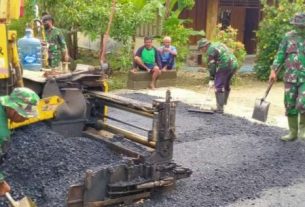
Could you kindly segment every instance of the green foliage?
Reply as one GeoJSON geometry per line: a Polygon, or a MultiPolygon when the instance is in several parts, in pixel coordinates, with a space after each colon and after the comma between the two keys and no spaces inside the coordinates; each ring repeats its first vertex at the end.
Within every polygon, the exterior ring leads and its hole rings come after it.
{"type": "MultiPolygon", "coordinates": [[[[122,47],[116,54],[110,55],[108,60],[115,69],[130,68],[132,60],[132,39],[135,35],[137,27],[144,23],[150,23],[155,19],[157,14],[165,18],[163,22],[163,35],[167,35],[172,37],[173,43],[178,49],[178,62],[184,61],[188,51],[188,41],[190,36],[195,35],[204,35],[203,31],[198,32],[185,27],[186,20],[179,19],[179,16],[183,9],[187,8],[191,8],[195,5],[195,0],[171,0],[169,7],[171,12],[169,17],[165,17],[165,4],[166,0],[116,0],[115,14],[110,32],[110,36],[121,43],[122,47]]],[[[38,4],[40,13],[47,12],[54,17],[56,26],[68,31],[73,30],[81,31],[87,35],[92,39],[101,38],[106,30],[111,10],[112,0],[34,0],[25,0],[26,17],[12,24],[12,27],[17,28],[20,34],[24,35],[24,30],[26,23],[30,23],[35,17],[34,4],[38,4]]]]}
{"type": "MultiPolygon", "coordinates": [[[[124,44],[129,44],[130,38],[135,35],[136,29],[140,24],[152,21],[156,16],[157,7],[159,6],[158,1],[150,1],[141,7],[133,1],[129,0],[122,0],[117,2],[110,36],[115,39],[118,40],[124,44]]],[[[111,0],[95,0],[95,4],[88,4],[88,5],[82,15],[82,19],[81,30],[94,39],[102,34],[104,34],[108,23],[111,10],[111,0]]]]}
{"type": "MultiPolygon", "coordinates": [[[[171,0],[169,7],[170,14],[168,17],[164,16],[162,32],[162,36],[170,36],[172,39],[172,44],[176,47],[178,52],[176,64],[178,69],[184,62],[189,51],[189,38],[192,36],[199,36],[203,37],[205,35],[204,31],[196,31],[191,28],[186,28],[188,27],[184,26],[192,20],[186,19],[180,19],[179,17],[183,10],[188,9],[192,9],[195,4],[195,0],[171,0]]],[[[163,4],[165,4],[167,0],[163,0],[163,4]]],[[[165,12],[165,7],[164,10],[165,12]]]]}
{"type": "Polygon", "coordinates": [[[178,53],[177,58],[177,67],[179,68],[180,65],[184,62],[186,57],[188,53],[189,39],[190,36],[194,36],[198,35],[199,36],[203,36],[205,35],[204,31],[194,31],[193,29],[184,27],[184,23],[188,21],[186,20],[181,20],[176,13],[173,12],[164,22],[163,27],[163,35],[166,36],[170,36],[172,39],[172,45],[174,45],[177,49],[178,53]]]}
{"type": "Polygon", "coordinates": [[[9,25],[9,29],[18,31],[17,32],[18,38],[23,37],[25,33],[25,28],[28,26],[30,26],[30,24],[34,17],[34,4],[33,2],[29,0],[25,0],[25,12],[24,17],[22,17],[18,20],[13,20],[9,25]]]}
{"type": "Polygon", "coordinates": [[[235,29],[230,26],[226,29],[224,30],[220,29],[222,28],[222,25],[221,24],[217,25],[217,26],[214,38],[211,40],[217,42],[221,42],[228,46],[232,50],[238,61],[239,68],[242,65],[245,59],[246,54],[247,54],[243,43],[239,42],[237,39],[237,29],[235,29]]]}
{"type": "MultiPolygon", "coordinates": [[[[170,5],[169,10],[176,13],[176,15],[180,15],[183,10],[186,9],[192,9],[195,4],[195,1],[193,0],[171,0],[170,3],[170,5]],[[177,6],[176,10],[175,11],[176,4],[177,6]]],[[[165,1],[164,2],[165,4],[165,1]]]]}
{"type": "Polygon", "coordinates": [[[129,46],[125,44],[125,46],[123,47],[118,48],[118,50],[111,54],[108,54],[107,56],[107,60],[112,69],[112,70],[119,71],[126,71],[130,69],[132,64],[133,56],[131,47],[131,43],[129,46]]]}
{"type": "Polygon", "coordinates": [[[292,2],[289,0],[278,0],[276,4],[268,5],[267,0],[262,0],[262,4],[264,16],[264,19],[260,23],[259,29],[256,34],[257,34],[258,43],[257,48],[257,61],[255,67],[256,74],[259,79],[263,80],[267,80],[270,72],[270,67],[276,54],[279,45],[285,33],[294,28],[290,23],[290,20],[296,12],[304,11],[305,7],[303,0],[296,0],[292,2]]]}

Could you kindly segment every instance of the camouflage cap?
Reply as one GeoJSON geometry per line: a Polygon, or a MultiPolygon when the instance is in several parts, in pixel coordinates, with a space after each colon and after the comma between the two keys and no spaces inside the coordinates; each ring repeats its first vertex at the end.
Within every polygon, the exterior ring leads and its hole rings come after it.
{"type": "Polygon", "coordinates": [[[295,14],[295,16],[291,19],[290,23],[296,26],[305,26],[305,13],[303,12],[295,14]]]}
{"type": "Polygon", "coordinates": [[[41,20],[43,21],[41,22],[50,21],[48,20],[54,21],[53,17],[51,15],[47,14],[43,16],[41,20]]]}
{"type": "Polygon", "coordinates": [[[209,39],[204,38],[200,39],[197,43],[198,49],[199,49],[206,46],[210,43],[208,40],[209,39]]]}
{"type": "Polygon", "coordinates": [[[28,88],[22,87],[18,87],[20,88],[15,88],[10,95],[0,97],[0,104],[7,107],[14,109],[17,113],[23,117],[28,118],[29,118],[37,116],[37,105],[40,99],[38,95],[35,92],[28,88]]]}

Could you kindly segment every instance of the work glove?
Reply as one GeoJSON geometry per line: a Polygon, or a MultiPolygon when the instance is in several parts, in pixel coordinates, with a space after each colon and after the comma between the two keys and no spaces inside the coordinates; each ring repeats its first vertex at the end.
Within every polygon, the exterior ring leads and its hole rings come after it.
{"type": "Polygon", "coordinates": [[[209,88],[213,88],[214,86],[214,80],[210,80],[208,84],[209,88]]]}
{"type": "Polygon", "coordinates": [[[11,188],[7,182],[5,181],[1,181],[0,184],[0,196],[5,196],[5,192],[6,193],[10,192],[11,188]]]}

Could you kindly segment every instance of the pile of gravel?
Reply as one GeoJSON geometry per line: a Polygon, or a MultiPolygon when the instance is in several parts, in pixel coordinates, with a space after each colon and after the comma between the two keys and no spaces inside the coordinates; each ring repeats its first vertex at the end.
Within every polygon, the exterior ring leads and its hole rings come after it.
{"type": "MultiPolygon", "coordinates": [[[[14,198],[18,199],[26,195],[34,199],[39,207],[58,207],[65,206],[65,201],[69,186],[77,183],[84,177],[84,173],[86,169],[94,168],[98,166],[113,165],[123,161],[123,157],[115,153],[109,149],[102,143],[82,137],[64,137],[50,130],[45,124],[40,123],[30,126],[15,131],[12,137],[13,138],[10,149],[4,162],[0,167],[6,176],[6,180],[12,186],[12,194],[14,198]]],[[[6,202],[2,199],[0,206],[7,206],[6,202]]]]}

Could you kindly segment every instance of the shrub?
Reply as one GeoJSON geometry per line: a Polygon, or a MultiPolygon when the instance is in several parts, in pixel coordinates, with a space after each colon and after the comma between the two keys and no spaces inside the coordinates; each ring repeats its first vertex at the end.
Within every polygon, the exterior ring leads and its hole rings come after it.
{"type": "Polygon", "coordinates": [[[258,79],[263,80],[267,80],[269,76],[270,71],[270,67],[272,63],[278,49],[280,43],[285,33],[294,28],[290,23],[290,19],[294,16],[294,14],[300,11],[304,11],[305,8],[303,0],[297,0],[292,2],[289,0],[277,0],[278,4],[269,5],[266,0],[262,0],[263,13],[264,18],[259,25],[259,29],[256,34],[257,34],[258,43],[257,48],[257,61],[255,67],[256,75],[258,79]]]}
{"type": "Polygon", "coordinates": [[[243,43],[237,41],[237,29],[235,29],[230,26],[224,30],[221,29],[223,25],[219,24],[217,26],[215,35],[212,41],[217,42],[221,42],[228,46],[232,51],[236,57],[237,58],[239,67],[242,65],[245,59],[246,54],[247,54],[243,43]]]}
{"type": "Polygon", "coordinates": [[[164,22],[163,27],[163,35],[166,36],[170,36],[172,39],[172,45],[176,47],[178,52],[177,57],[177,61],[176,61],[178,69],[180,67],[183,62],[184,64],[187,55],[189,51],[189,40],[190,36],[196,36],[196,35],[200,36],[204,36],[204,31],[196,31],[190,28],[186,28],[183,24],[189,21],[184,19],[179,19],[178,15],[176,13],[172,13],[164,22]]]}

